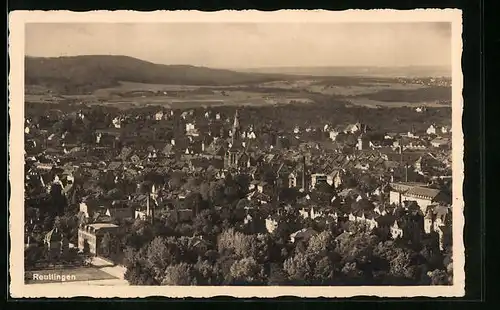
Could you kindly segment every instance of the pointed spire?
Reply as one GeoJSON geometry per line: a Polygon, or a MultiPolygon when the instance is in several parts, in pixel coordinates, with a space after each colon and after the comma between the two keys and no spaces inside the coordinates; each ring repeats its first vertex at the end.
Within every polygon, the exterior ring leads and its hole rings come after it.
{"type": "Polygon", "coordinates": [[[240,110],[236,110],[232,129],[231,134],[231,147],[239,147],[240,133],[239,111],[240,110]]]}
{"type": "Polygon", "coordinates": [[[239,110],[237,109],[235,113],[235,115],[233,125],[233,131],[240,128],[239,117],[239,110]]]}

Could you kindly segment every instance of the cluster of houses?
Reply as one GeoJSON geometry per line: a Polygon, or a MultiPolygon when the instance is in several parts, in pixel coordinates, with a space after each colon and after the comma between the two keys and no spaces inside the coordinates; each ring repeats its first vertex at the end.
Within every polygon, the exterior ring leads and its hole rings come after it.
{"type": "MultiPolygon", "coordinates": [[[[368,126],[359,123],[335,127],[326,124],[321,130],[326,141],[311,142],[305,138],[313,129],[297,125],[292,132],[284,133],[275,128],[276,138],[268,140],[262,137],[268,135],[250,125],[242,126],[238,111],[232,118],[207,110],[202,116],[207,122],[196,121],[192,111],[183,111],[178,118],[173,111],[162,110],[147,116],[150,121],[160,124],[176,118],[174,133],[166,136],[163,131],[149,128],[147,142],[133,143],[141,140],[137,131],[124,138],[124,131],[134,119],[124,116],[115,117],[107,128],[96,129],[94,142],[86,145],[78,142],[78,136],[68,132],[58,135],[50,132],[50,128],[40,128],[27,119],[26,130],[26,190],[32,193],[50,193],[52,186],[59,186],[67,199],[77,206],[88,222],[79,229],[77,246],[98,256],[100,238],[107,233],[118,233],[121,227],[112,221],[137,218],[150,219],[165,214],[173,215],[180,221],[191,221],[195,215],[195,210],[179,207],[174,202],[183,200],[190,192],[185,189],[174,189],[160,176],[169,176],[177,171],[189,176],[211,177],[215,180],[243,174],[251,179],[245,199],[250,203],[241,211],[241,219],[247,224],[257,221],[260,210],[272,205],[279,205],[279,191],[284,188],[295,189],[298,194],[297,203],[286,207],[299,208],[300,216],[316,220],[365,222],[370,229],[386,228],[395,239],[420,231],[426,233],[437,232],[443,241],[449,232],[451,215],[450,198],[438,187],[429,185],[437,179],[447,179],[451,174],[450,150],[441,146],[449,146],[450,129],[445,126],[432,125],[423,133],[412,132],[395,134],[388,133],[383,139],[389,141],[384,145],[370,139],[368,126]],[[372,192],[363,192],[355,185],[350,185],[348,180],[368,175],[377,181],[372,192]],[[93,180],[101,180],[121,189],[102,194],[95,189],[84,187],[93,180]],[[153,174],[160,177],[146,193],[136,190],[144,176],[153,174]],[[319,199],[317,192],[322,183],[334,189],[326,202],[319,199]],[[343,135],[353,136],[355,143],[348,147],[337,140],[343,135]],[[412,226],[406,223],[417,219],[421,224],[412,226]],[[288,140],[288,144],[279,140],[288,140]]],[[[278,227],[280,207],[266,212],[266,217],[261,219],[266,229],[271,233],[278,227]]],[[[59,231],[49,231],[46,243],[52,247],[61,243],[59,231]]],[[[312,232],[305,230],[291,236],[292,241],[312,232]]],[[[79,112],[72,116],[82,120],[86,118],[85,113],[79,112]]],[[[227,214],[227,207],[215,206],[221,214],[227,214]]]]}
{"type": "MultiPolygon", "coordinates": [[[[447,240],[451,235],[451,225],[452,211],[450,203],[451,199],[449,194],[437,189],[429,188],[426,184],[410,183],[391,183],[382,189],[378,189],[372,193],[365,193],[353,188],[344,190],[332,195],[331,204],[321,205],[314,201],[311,194],[306,195],[305,202],[296,206],[299,210],[298,214],[305,219],[323,220],[327,223],[344,223],[349,222],[362,224],[370,230],[381,229],[387,233],[394,239],[406,237],[417,238],[433,233],[437,234],[440,247],[443,251],[447,240]],[[389,198],[385,204],[381,198],[387,195],[389,198]]],[[[272,233],[278,228],[281,210],[277,210],[265,219],[265,226],[268,232],[272,233]]],[[[310,228],[300,230],[291,236],[292,240],[296,238],[295,234],[306,231],[310,234],[318,234],[310,228]]]]}

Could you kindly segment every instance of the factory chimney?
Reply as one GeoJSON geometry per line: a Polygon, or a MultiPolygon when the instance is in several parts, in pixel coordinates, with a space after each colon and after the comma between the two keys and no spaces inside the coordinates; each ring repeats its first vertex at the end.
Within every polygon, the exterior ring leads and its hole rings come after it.
{"type": "Polygon", "coordinates": [[[304,155],[302,158],[302,190],[305,191],[306,189],[306,158],[304,155]]]}

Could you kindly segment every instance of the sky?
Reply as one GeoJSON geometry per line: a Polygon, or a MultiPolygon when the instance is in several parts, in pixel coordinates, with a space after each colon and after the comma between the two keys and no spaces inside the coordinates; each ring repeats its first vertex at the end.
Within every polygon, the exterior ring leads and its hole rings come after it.
{"type": "Polygon", "coordinates": [[[446,66],[451,68],[451,23],[426,22],[422,23],[232,23],[140,23],[131,24],[111,23],[48,23],[26,24],[25,43],[26,56],[53,57],[83,55],[125,55],[160,64],[184,64],[217,68],[307,67],[332,66],[379,66],[384,67],[407,66],[446,66]]]}

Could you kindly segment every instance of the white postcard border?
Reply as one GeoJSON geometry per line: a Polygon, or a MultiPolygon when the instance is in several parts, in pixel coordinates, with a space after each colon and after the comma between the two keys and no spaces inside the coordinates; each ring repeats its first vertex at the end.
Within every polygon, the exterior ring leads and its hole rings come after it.
{"type": "Polygon", "coordinates": [[[10,292],[12,297],[23,298],[47,297],[51,298],[64,298],[81,296],[101,298],[116,297],[126,298],[156,296],[175,297],[207,297],[222,296],[245,297],[273,297],[286,296],[309,297],[342,297],[365,296],[394,297],[459,297],[465,295],[465,251],[463,239],[464,220],[463,181],[464,177],[462,117],[463,105],[462,92],[463,80],[461,66],[462,44],[462,11],[455,9],[418,9],[405,11],[389,10],[350,10],[346,11],[302,10],[285,10],[270,12],[250,11],[224,11],[212,12],[190,11],[157,11],[153,12],[113,11],[74,12],[66,11],[15,11],[9,14],[9,51],[10,63],[9,86],[9,110],[11,122],[9,141],[10,168],[9,175],[11,194],[9,207],[10,251],[10,292]],[[24,280],[24,255],[23,251],[24,239],[23,227],[24,219],[24,129],[24,24],[29,23],[175,23],[189,22],[212,23],[274,23],[305,22],[310,23],[385,22],[440,22],[452,22],[452,146],[453,208],[453,254],[454,284],[450,286],[408,286],[306,287],[279,286],[247,287],[219,286],[215,287],[141,286],[96,286],[81,284],[37,284],[25,285],[24,280]]]}

